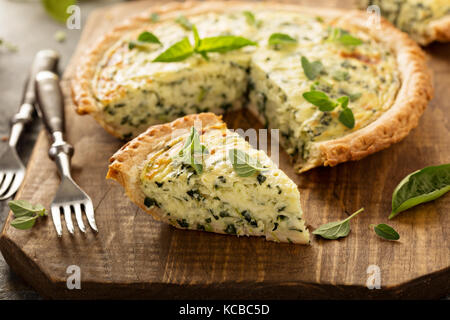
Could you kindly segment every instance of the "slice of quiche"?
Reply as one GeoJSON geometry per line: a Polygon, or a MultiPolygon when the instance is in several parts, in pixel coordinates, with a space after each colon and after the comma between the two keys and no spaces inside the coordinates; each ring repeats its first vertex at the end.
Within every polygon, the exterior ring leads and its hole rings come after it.
{"type": "Polygon", "coordinates": [[[217,116],[211,113],[202,113],[183,117],[167,124],[152,126],[145,132],[126,144],[111,158],[107,177],[118,181],[124,188],[129,198],[156,219],[170,224],[176,228],[198,230],[241,236],[264,236],[267,240],[305,244],[309,242],[309,233],[305,226],[300,205],[300,196],[296,184],[272,162],[264,152],[253,149],[247,142],[236,133],[228,130],[225,123],[217,116]]]}
{"type": "Polygon", "coordinates": [[[359,8],[373,12],[379,10],[382,16],[386,18],[392,23],[400,29],[406,32],[415,40],[422,45],[426,45],[434,41],[446,42],[450,41],[450,0],[359,0],[359,8]]]}
{"type": "Polygon", "coordinates": [[[333,166],[344,161],[357,160],[383,149],[402,139],[416,126],[432,95],[432,85],[424,54],[415,42],[382,18],[380,30],[367,25],[367,14],[359,10],[351,11],[302,7],[297,5],[262,2],[204,2],[174,3],[149,10],[119,26],[101,40],[85,57],[73,82],[73,96],[79,114],[89,113],[109,132],[120,138],[128,139],[144,131],[151,125],[171,121],[184,115],[202,112],[222,113],[232,108],[248,107],[268,128],[280,129],[280,143],[291,157],[297,170],[301,172],[322,165],[333,166]],[[155,23],[148,18],[155,12],[159,14],[159,20],[155,23]]]}

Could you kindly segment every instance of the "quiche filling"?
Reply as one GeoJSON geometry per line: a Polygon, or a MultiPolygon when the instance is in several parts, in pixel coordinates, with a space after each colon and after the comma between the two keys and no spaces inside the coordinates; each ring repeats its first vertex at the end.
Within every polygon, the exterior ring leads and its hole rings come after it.
{"type": "MultiPolygon", "coordinates": [[[[308,159],[312,144],[341,137],[370,124],[392,106],[401,83],[394,54],[358,27],[351,25],[334,26],[319,17],[292,12],[267,10],[260,9],[252,13],[253,20],[241,11],[233,11],[222,13],[205,13],[187,17],[190,23],[196,26],[201,38],[224,35],[242,36],[259,44],[223,53],[208,53],[208,60],[197,53],[182,61],[165,63],[151,61],[174,44],[187,36],[193,44],[193,32],[172,20],[162,21],[156,24],[150,22],[139,30],[127,34],[108,50],[97,69],[93,82],[94,93],[99,104],[101,116],[122,138],[127,139],[135,136],[153,124],[166,122],[187,114],[206,112],[222,113],[232,108],[249,107],[267,127],[280,129],[281,144],[294,159],[299,167],[308,159]],[[349,98],[348,107],[354,114],[354,126],[344,125],[339,119],[341,109],[322,111],[304,98],[303,94],[309,91],[320,91],[334,101],[344,96],[349,98]],[[162,43],[150,43],[138,48],[130,48],[129,44],[145,30],[150,30],[162,43]],[[301,57],[321,64],[320,73],[313,78],[306,76],[301,57]],[[273,33],[282,33],[290,36],[296,43],[270,45],[268,41],[273,33]],[[342,32],[360,40],[357,45],[336,41],[332,36],[337,28],[342,32]]],[[[176,188],[189,187],[186,170],[169,164],[166,169],[181,174],[187,186],[175,182],[176,188]]],[[[274,192],[277,188],[268,182],[272,189],[257,184],[258,188],[274,192]]],[[[228,207],[229,214],[237,219],[239,214],[228,207]]],[[[197,222],[206,227],[203,217],[203,222],[195,220],[189,227],[196,227],[197,222]]],[[[221,210],[215,204],[214,199],[210,199],[213,210],[221,210]]],[[[154,184],[146,184],[146,191],[155,188],[154,184]]],[[[193,175],[189,181],[193,183],[200,178],[193,175]]],[[[219,217],[219,221],[212,217],[214,223],[228,221],[219,217]]],[[[237,231],[241,228],[235,221],[234,225],[237,231]]],[[[179,196],[187,191],[183,189],[179,191],[179,196]]],[[[243,189],[246,184],[240,180],[243,189]]],[[[241,212],[249,208],[240,208],[241,212]]],[[[243,221],[242,227],[248,227],[243,221]]]]}
{"type": "Polygon", "coordinates": [[[189,131],[169,141],[149,155],[140,177],[140,187],[145,196],[144,205],[149,208],[156,207],[162,211],[162,220],[179,228],[207,231],[235,235],[265,236],[267,240],[297,243],[308,243],[309,235],[302,218],[299,193],[296,184],[292,181],[276,166],[264,152],[253,149],[246,141],[237,134],[227,129],[225,123],[221,123],[205,128],[200,136],[200,143],[208,150],[207,155],[203,157],[201,173],[181,160],[179,154],[188,139],[189,131]],[[238,175],[228,155],[231,149],[237,149],[247,154],[251,158],[257,160],[264,169],[245,176],[238,175]]]}
{"type": "Polygon", "coordinates": [[[446,0],[361,0],[360,3],[362,8],[366,8],[371,5],[376,5],[380,8],[382,16],[383,16],[400,29],[408,33],[416,40],[420,42],[421,38],[426,36],[429,23],[450,14],[450,1],[446,0]]]}

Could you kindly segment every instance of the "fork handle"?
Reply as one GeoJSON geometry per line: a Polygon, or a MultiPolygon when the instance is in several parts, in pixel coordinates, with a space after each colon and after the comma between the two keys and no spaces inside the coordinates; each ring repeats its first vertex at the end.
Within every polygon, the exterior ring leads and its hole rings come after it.
{"type": "Polygon", "coordinates": [[[35,57],[27,80],[25,86],[19,111],[15,114],[11,120],[11,129],[9,143],[10,147],[15,147],[22,132],[25,124],[31,121],[33,117],[34,106],[36,102],[35,91],[35,78],[38,72],[45,70],[56,71],[58,66],[59,56],[58,52],[49,49],[38,51],[35,57]]]}
{"type": "Polygon", "coordinates": [[[59,83],[59,78],[55,73],[48,71],[40,71],[36,77],[36,93],[38,105],[42,119],[46,128],[52,139],[52,144],[49,150],[49,155],[51,159],[55,161],[62,176],[70,178],[70,158],[73,153],[73,147],[64,140],[64,100],[59,83]]]}
{"type": "Polygon", "coordinates": [[[64,122],[64,101],[61,89],[59,85],[59,78],[55,73],[48,71],[40,71],[36,77],[36,94],[39,108],[43,122],[48,132],[52,135],[56,132],[64,133],[65,129],[64,122]]]}

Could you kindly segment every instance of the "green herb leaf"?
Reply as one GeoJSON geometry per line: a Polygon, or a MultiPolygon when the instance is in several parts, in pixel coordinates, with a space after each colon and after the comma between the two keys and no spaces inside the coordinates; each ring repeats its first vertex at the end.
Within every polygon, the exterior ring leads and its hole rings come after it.
{"type": "Polygon", "coordinates": [[[350,79],[350,75],[347,71],[343,70],[338,70],[334,72],[332,76],[333,79],[339,81],[345,81],[350,79]]]}
{"type": "Polygon", "coordinates": [[[274,33],[269,37],[268,44],[271,45],[286,44],[293,43],[297,43],[297,40],[286,34],[282,33],[274,33]]]}
{"type": "Polygon", "coordinates": [[[344,108],[340,113],[338,119],[341,123],[350,129],[353,129],[355,125],[355,122],[354,115],[351,109],[347,108],[344,108]]]}
{"type": "Polygon", "coordinates": [[[150,16],[150,21],[153,22],[158,22],[160,19],[159,14],[155,13],[152,13],[150,16]]]}
{"type": "Polygon", "coordinates": [[[349,98],[351,102],[358,100],[362,95],[362,93],[355,93],[353,94],[349,94],[349,98]]]}
{"type": "Polygon", "coordinates": [[[442,165],[426,167],[422,169],[412,173],[404,178],[394,190],[392,198],[392,211],[388,219],[395,217],[399,213],[419,204],[434,200],[443,195],[450,190],[450,164],[444,164],[442,165]]]}
{"type": "Polygon", "coordinates": [[[350,230],[350,225],[349,220],[364,210],[364,208],[362,208],[357,211],[347,218],[343,220],[329,223],[322,225],[311,233],[318,235],[326,239],[334,240],[341,237],[345,237],[349,234],[350,230]]]}
{"type": "Polygon", "coordinates": [[[22,216],[17,218],[16,218],[11,221],[11,226],[18,229],[23,230],[29,229],[33,227],[36,221],[37,217],[38,216],[22,216]]]}
{"type": "Polygon", "coordinates": [[[192,28],[194,36],[194,50],[198,50],[197,49],[200,44],[200,38],[198,32],[198,31],[195,25],[193,25],[192,28]]]}
{"type": "Polygon", "coordinates": [[[181,25],[184,29],[189,31],[192,30],[192,24],[185,16],[181,15],[174,21],[181,25]]]}
{"type": "Polygon", "coordinates": [[[193,128],[192,126],[190,134],[186,140],[185,144],[180,151],[178,155],[183,163],[190,165],[196,172],[198,174],[202,173],[203,169],[203,158],[208,152],[207,148],[200,143],[200,138],[198,133],[194,126],[193,128]]]}
{"type": "Polygon", "coordinates": [[[319,61],[309,62],[309,61],[306,57],[302,56],[301,58],[301,62],[304,72],[306,76],[309,80],[314,80],[320,73],[323,69],[323,64],[319,61]]]}
{"type": "Polygon", "coordinates": [[[255,25],[256,23],[256,19],[253,13],[249,11],[244,11],[243,13],[246,18],[247,23],[250,25],[255,25]]]}
{"type": "Polygon", "coordinates": [[[349,99],[349,97],[347,96],[343,96],[339,98],[338,97],[337,102],[342,105],[340,106],[344,109],[348,107],[349,99]]]}
{"type": "Polygon", "coordinates": [[[143,31],[138,37],[138,41],[143,42],[154,43],[161,44],[160,40],[152,33],[147,31],[143,31]]]}
{"type": "Polygon", "coordinates": [[[237,149],[230,149],[228,154],[231,162],[235,171],[239,176],[244,177],[248,177],[256,173],[265,169],[260,162],[250,157],[248,154],[241,150],[237,149]]]}
{"type": "Polygon", "coordinates": [[[256,46],[257,43],[240,36],[233,36],[221,36],[204,38],[200,40],[200,44],[197,48],[197,52],[220,52],[222,53],[234,50],[239,49],[246,46],[256,46]]]}
{"type": "Polygon", "coordinates": [[[176,43],[163,52],[157,57],[152,62],[176,62],[184,60],[190,56],[194,53],[194,49],[190,43],[187,37],[182,40],[176,43]]]}
{"type": "Polygon", "coordinates": [[[8,205],[16,218],[24,216],[32,216],[37,215],[42,216],[46,215],[46,213],[45,209],[42,205],[38,204],[34,205],[29,202],[25,200],[13,200],[8,202],[8,205]]]}
{"type": "Polygon", "coordinates": [[[303,96],[307,101],[316,106],[319,107],[319,110],[325,112],[334,110],[334,109],[338,104],[330,99],[326,94],[320,91],[315,91],[314,90],[307,92],[303,93],[303,96]]]}
{"type": "Polygon", "coordinates": [[[380,224],[376,225],[371,225],[371,227],[373,227],[376,234],[381,237],[387,240],[399,240],[400,236],[393,228],[388,225],[384,224],[380,224]]]}
{"type": "Polygon", "coordinates": [[[364,42],[362,40],[351,35],[345,30],[338,28],[331,28],[329,32],[329,34],[328,41],[332,41],[337,42],[344,45],[355,46],[360,45],[364,42]]]}
{"type": "Polygon", "coordinates": [[[42,3],[47,13],[54,19],[59,22],[65,23],[70,14],[67,12],[67,8],[72,5],[73,5],[77,4],[75,0],[41,0],[42,3]]]}

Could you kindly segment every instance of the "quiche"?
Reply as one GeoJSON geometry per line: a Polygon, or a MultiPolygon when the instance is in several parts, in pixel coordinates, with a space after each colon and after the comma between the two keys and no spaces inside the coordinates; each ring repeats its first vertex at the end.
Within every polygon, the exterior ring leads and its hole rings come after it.
{"type": "Polygon", "coordinates": [[[150,9],[120,25],[103,37],[85,57],[72,84],[74,100],[79,114],[91,114],[108,132],[122,139],[129,139],[146,130],[149,126],[170,121],[188,114],[203,112],[222,113],[232,109],[247,108],[269,128],[279,129],[281,145],[291,157],[298,173],[322,165],[333,166],[342,162],[359,159],[389,146],[405,137],[418,121],[432,95],[432,86],[424,54],[414,41],[382,18],[382,31],[368,28],[366,24],[367,17],[365,12],[306,7],[277,3],[211,2],[197,2],[173,3],[150,9]],[[206,47],[205,43],[217,38],[232,38],[243,45],[235,50],[193,51],[193,46],[206,47]],[[170,56],[175,52],[179,54],[172,62],[159,62],[170,56]]]}
{"type": "Polygon", "coordinates": [[[309,242],[309,233],[305,226],[300,205],[300,197],[297,185],[282,172],[263,151],[255,150],[238,134],[227,129],[226,125],[217,115],[210,113],[202,113],[182,117],[170,123],[152,126],[146,131],[125,145],[111,158],[107,177],[118,181],[124,188],[129,198],[156,219],[168,223],[176,228],[197,230],[241,236],[264,236],[267,240],[305,244],[309,242]],[[195,149],[200,150],[201,158],[196,157],[196,164],[186,158],[195,149]]]}
{"type": "Polygon", "coordinates": [[[426,45],[433,41],[437,41],[446,42],[450,41],[450,0],[359,0],[359,4],[360,8],[365,9],[369,6],[375,5],[379,7],[381,15],[388,19],[392,23],[400,29],[406,32],[415,40],[422,45],[426,45]]]}

